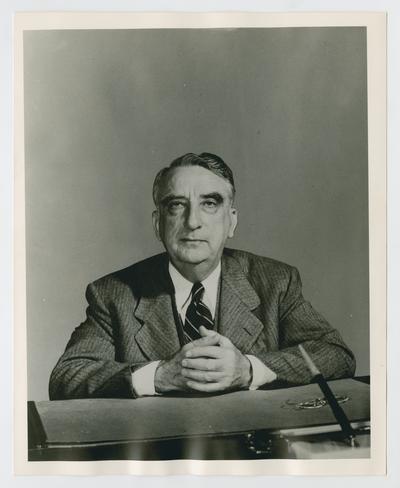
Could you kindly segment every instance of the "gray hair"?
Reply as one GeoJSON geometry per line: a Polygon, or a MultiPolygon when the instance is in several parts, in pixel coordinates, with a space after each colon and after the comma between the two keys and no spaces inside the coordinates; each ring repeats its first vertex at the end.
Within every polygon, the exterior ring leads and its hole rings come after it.
{"type": "Polygon", "coordinates": [[[170,165],[161,169],[156,176],[153,185],[153,199],[156,206],[158,206],[160,189],[164,180],[172,170],[179,167],[198,166],[208,170],[227,181],[231,188],[231,198],[234,199],[235,193],[235,185],[232,171],[226,163],[219,156],[206,152],[197,155],[193,153],[188,153],[175,159],[170,165]]]}

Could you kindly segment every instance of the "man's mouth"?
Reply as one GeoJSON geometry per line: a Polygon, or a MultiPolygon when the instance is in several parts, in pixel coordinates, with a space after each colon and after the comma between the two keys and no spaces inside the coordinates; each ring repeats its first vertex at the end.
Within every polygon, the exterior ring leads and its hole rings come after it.
{"type": "Polygon", "coordinates": [[[205,242],[207,241],[203,239],[191,238],[181,238],[181,241],[185,242],[194,243],[201,242],[205,242]]]}

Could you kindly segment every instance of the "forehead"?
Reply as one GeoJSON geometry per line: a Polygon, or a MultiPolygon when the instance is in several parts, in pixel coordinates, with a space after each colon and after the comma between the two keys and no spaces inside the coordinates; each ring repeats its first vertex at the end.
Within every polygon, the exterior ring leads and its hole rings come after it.
{"type": "Polygon", "coordinates": [[[232,192],[229,182],[223,178],[202,167],[196,166],[187,166],[183,167],[174,168],[165,178],[161,187],[160,192],[161,197],[169,194],[182,195],[187,196],[191,194],[200,195],[216,192],[220,193],[223,196],[230,196],[232,192]]]}

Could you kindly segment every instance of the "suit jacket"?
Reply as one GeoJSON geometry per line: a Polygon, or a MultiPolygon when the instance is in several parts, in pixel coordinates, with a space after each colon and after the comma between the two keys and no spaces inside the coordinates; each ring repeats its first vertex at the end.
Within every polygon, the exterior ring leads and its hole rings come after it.
{"type": "MultiPolygon", "coordinates": [[[[86,296],[88,301],[87,318],[73,333],[64,353],[51,374],[49,390],[50,399],[59,399],[97,397],[135,397],[131,377],[133,371],[152,361],[171,357],[180,347],[173,306],[173,287],[168,271],[168,256],[164,253],[145,260],[95,281],[88,286],[86,296]]],[[[337,332],[302,296],[300,276],[295,268],[280,262],[241,251],[225,249],[222,258],[221,285],[219,311],[219,332],[230,339],[243,354],[253,354],[277,374],[277,383],[284,385],[295,385],[309,383],[311,376],[296,346],[302,343],[322,373],[330,379],[353,375],[355,367],[354,357],[337,332]]]]}

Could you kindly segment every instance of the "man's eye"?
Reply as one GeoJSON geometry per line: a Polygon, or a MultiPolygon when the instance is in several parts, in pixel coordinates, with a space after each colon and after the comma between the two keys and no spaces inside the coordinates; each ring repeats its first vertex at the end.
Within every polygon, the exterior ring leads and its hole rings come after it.
{"type": "Polygon", "coordinates": [[[168,203],[168,210],[173,211],[179,210],[183,208],[184,206],[183,202],[177,201],[173,201],[168,203]]]}
{"type": "Polygon", "coordinates": [[[203,202],[203,205],[207,208],[215,208],[217,206],[217,202],[213,200],[207,200],[203,202]]]}

